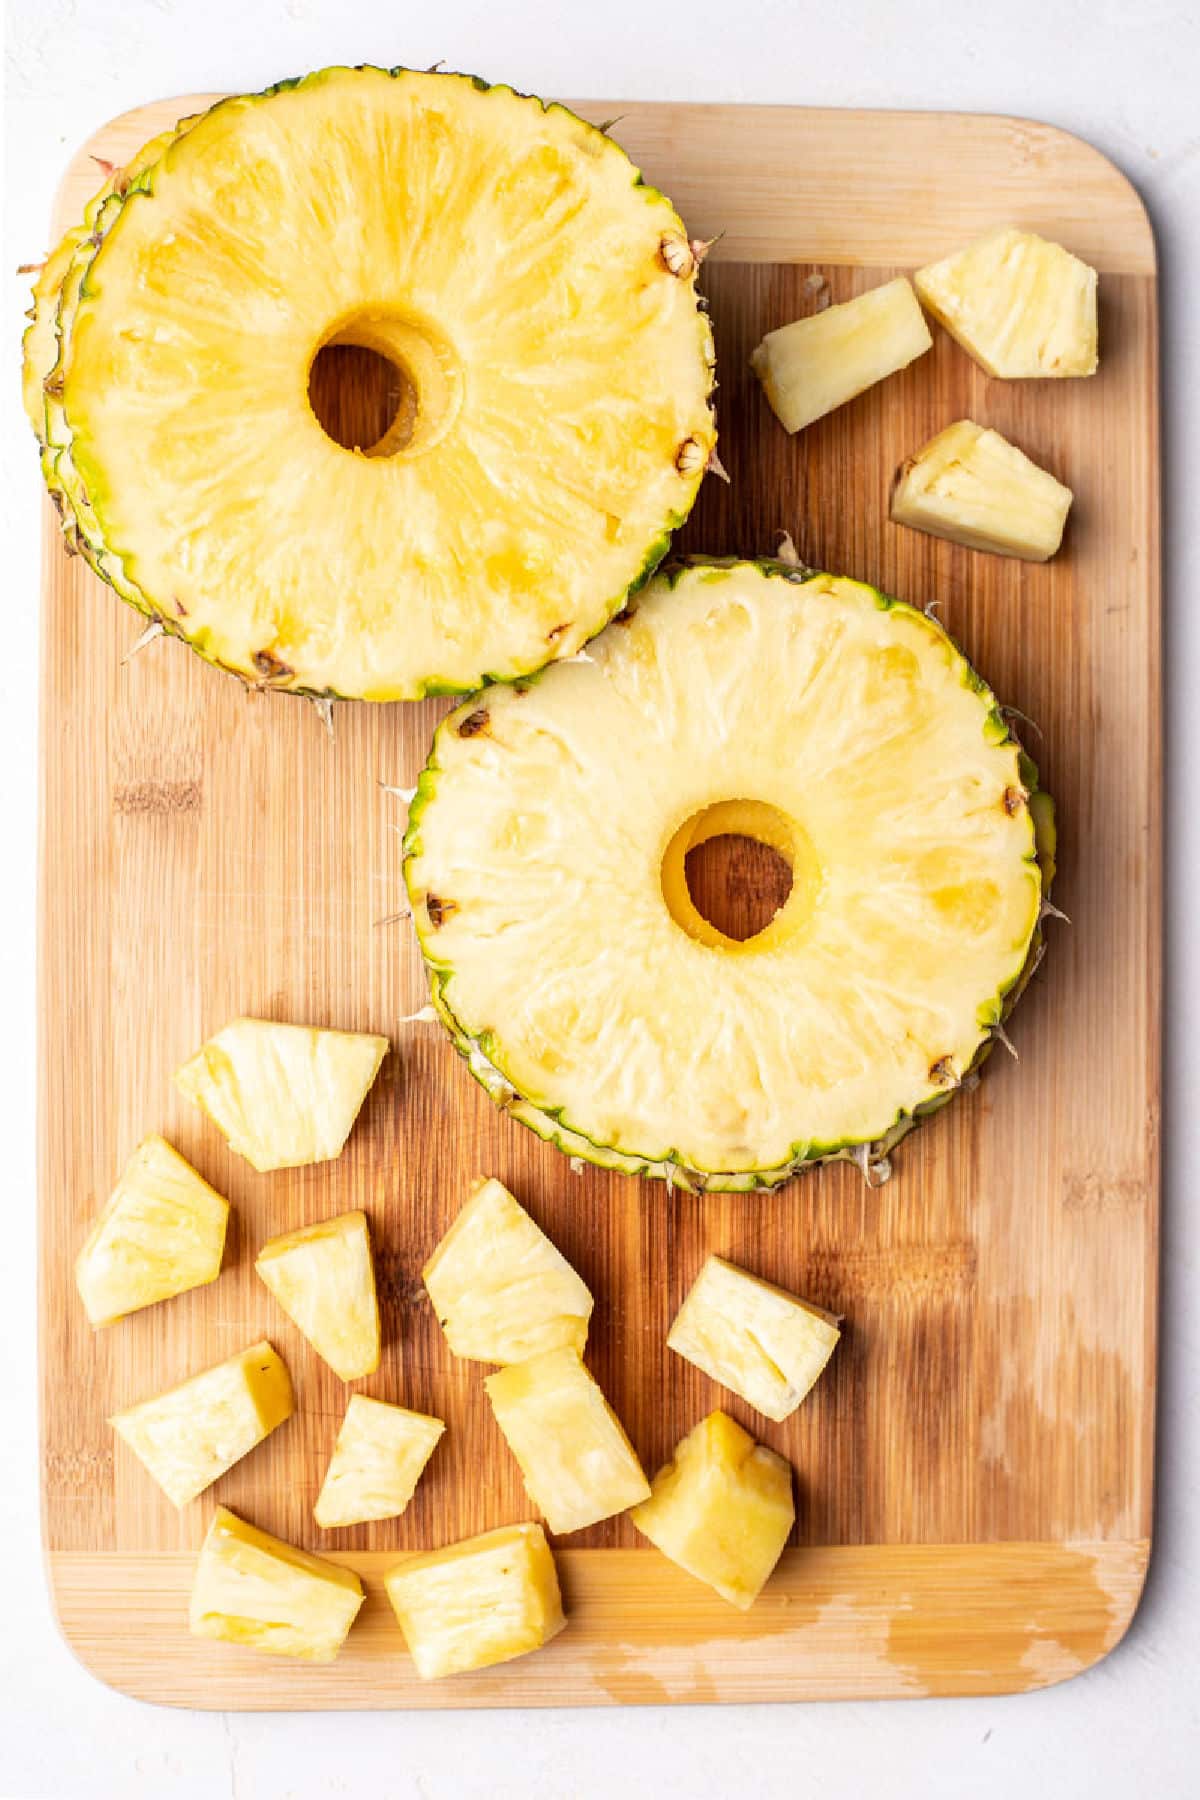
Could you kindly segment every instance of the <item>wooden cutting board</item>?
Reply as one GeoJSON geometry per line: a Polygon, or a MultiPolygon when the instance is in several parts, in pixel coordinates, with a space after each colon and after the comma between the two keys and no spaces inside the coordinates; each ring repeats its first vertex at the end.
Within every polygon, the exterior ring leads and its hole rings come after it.
{"type": "MultiPolygon", "coordinates": [[[[900,1147],[891,1183],[872,1191],[848,1165],[814,1173],[769,1196],[690,1196],[569,1163],[491,1108],[437,1028],[403,1022],[424,1000],[422,972],[402,906],[400,812],[378,783],[413,784],[442,705],[337,708],[331,738],[311,705],[244,690],[169,641],[127,659],[141,623],[64,553],[47,506],[43,608],[40,1124],[42,1442],[45,1544],[55,1604],[69,1642],[103,1680],[144,1699],[216,1708],[441,1707],[976,1693],[1033,1688],[1086,1668],[1116,1644],[1135,1609],[1148,1558],[1151,1517],[1158,1185],[1160,866],[1159,571],[1155,257],[1149,222],[1130,184],[1096,151],[1055,129],[1004,118],[599,102],[579,110],[603,120],[702,237],[723,234],[704,270],[719,348],[721,450],[732,484],[707,481],[682,543],[692,551],[770,553],[786,527],[808,560],[929,602],[1004,700],[1040,724],[1026,738],[1060,807],[1062,851],[1049,955],[1010,1027],[1020,1063],[995,1055],[982,1082],[900,1147]],[[422,1263],[480,1171],[505,1179],[580,1269],[597,1296],[589,1359],[651,1472],[701,1414],[719,1402],[795,1464],[799,1504],[794,1544],[755,1610],[738,1615],[613,1520],[564,1545],[560,1557],[571,1627],[543,1654],[442,1684],[417,1683],[379,1582],[396,1554],[530,1515],[515,1467],[489,1415],[477,1366],[450,1359],[419,1283],[422,1263]],[[793,440],[770,416],[745,365],[759,335],[816,305],[824,283],[841,300],[1008,220],[1048,232],[1100,268],[1102,368],[1092,381],[994,383],[939,331],[930,355],[793,440]],[[254,1249],[268,1235],[357,1204],[369,1210],[378,1244],[386,1355],[366,1391],[440,1413],[450,1428],[404,1520],[320,1535],[310,1512],[346,1391],[309,1350],[252,1273],[254,1249]],[[388,1033],[395,1046],[343,1158],[331,1165],[259,1177],[173,1092],[169,1074],[212,1030],[242,1012],[388,1033]],[[73,1253],[132,1147],[163,1130],[235,1206],[221,1281],[94,1335],[71,1285],[73,1253]],[[338,1663],[315,1669],[190,1639],[184,1622],[192,1560],[215,1499],[362,1572],[369,1599],[338,1663]],[[1078,492],[1063,552],[1048,568],[975,555],[886,523],[887,486],[898,461],[946,423],[966,415],[997,427],[1078,492]],[[706,1252],[715,1250],[847,1316],[843,1344],[811,1398],[786,1425],[768,1425],[663,1347],[673,1314],[706,1252]],[[108,1429],[105,1416],[269,1333],[296,1376],[297,1416],[180,1515],[108,1429]]],[[[111,123],[70,164],[55,230],[78,218],[103,157],[118,162],[201,99],[150,104],[111,123]]],[[[750,864],[705,871],[735,915],[758,877],[750,864]]]]}

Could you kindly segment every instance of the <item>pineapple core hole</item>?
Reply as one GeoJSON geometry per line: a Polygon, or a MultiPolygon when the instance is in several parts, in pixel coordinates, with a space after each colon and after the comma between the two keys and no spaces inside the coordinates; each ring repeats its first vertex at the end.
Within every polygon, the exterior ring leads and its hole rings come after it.
{"type": "Polygon", "coordinates": [[[819,884],[815,855],[803,827],[767,803],[735,800],[716,803],[691,816],[678,828],[667,847],[662,864],[662,888],[667,907],[677,924],[699,943],[729,951],[766,949],[790,936],[811,914],[819,884]]]}
{"type": "Polygon", "coordinates": [[[447,433],[457,416],[462,397],[461,369],[452,348],[424,322],[382,312],[362,314],[338,323],[318,346],[308,373],[308,400],[315,418],[328,437],[344,449],[370,458],[413,457],[427,452],[447,433]]]}

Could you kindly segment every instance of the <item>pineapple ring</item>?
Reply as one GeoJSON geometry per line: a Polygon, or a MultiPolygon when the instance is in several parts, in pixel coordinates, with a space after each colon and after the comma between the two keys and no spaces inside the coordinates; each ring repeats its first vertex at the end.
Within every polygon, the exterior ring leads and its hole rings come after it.
{"type": "Polygon", "coordinates": [[[994,699],[935,621],[858,583],[761,564],[698,567],[655,581],[574,667],[549,670],[534,684],[471,701],[442,722],[410,812],[404,871],[436,1006],[477,1077],[516,1117],[572,1154],[613,1167],[716,1188],[772,1185],[814,1161],[850,1156],[865,1163],[951,1095],[988,1049],[1036,947],[1043,887],[1033,800],[1037,773],[1011,737],[994,699]],[[687,892],[682,859],[701,837],[732,829],[760,837],[793,861],[793,892],[764,931],[738,944],[699,918],[687,892]]]}
{"type": "Polygon", "coordinates": [[[711,332],[695,288],[695,260],[672,267],[663,246],[687,240],[679,217],[604,134],[562,108],[455,75],[332,69],[262,94],[222,101],[171,143],[109,211],[60,328],[57,475],[70,474],[87,510],[80,527],[91,560],[120,592],[210,659],[260,684],[339,698],[406,699],[512,679],[579,650],[654,567],[692,504],[713,446],[711,332]],[[312,361],[329,342],[365,344],[397,363],[410,402],[381,441],[360,453],[327,436],[307,400],[312,361]]]}

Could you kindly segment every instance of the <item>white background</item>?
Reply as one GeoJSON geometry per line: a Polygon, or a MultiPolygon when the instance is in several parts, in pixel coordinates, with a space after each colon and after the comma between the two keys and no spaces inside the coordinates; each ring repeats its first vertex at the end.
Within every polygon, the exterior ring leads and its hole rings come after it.
{"type": "Polygon", "coordinates": [[[1199,1134],[1185,1026],[1200,1013],[1195,894],[1200,886],[1200,730],[1188,683],[1200,681],[1200,110],[1200,16],[1193,0],[904,0],[904,5],[728,0],[721,6],[630,0],[495,0],[408,5],[363,0],[8,0],[4,316],[0,410],[4,433],[0,783],[7,848],[0,883],[0,1337],[6,1411],[0,1429],[0,1794],[6,1799],[278,1800],[368,1794],[387,1800],[665,1794],[856,1797],[1053,1795],[1057,1798],[1194,1794],[1200,1768],[1200,1559],[1196,1518],[1200,1478],[1199,1134]],[[32,442],[17,415],[17,339],[25,290],[10,271],[43,253],[52,189],[72,148],[107,118],[151,97],[201,90],[251,89],[332,61],[428,64],[436,59],[544,94],[1000,111],[1066,125],[1108,152],[1142,191],[1158,233],[1163,281],[1169,700],[1168,777],[1169,922],[1167,1156],[1158,1522],[1148,1595],[1129,1636],[1107,1662],[1065,1686],[1027,1697],[975,1701],[535,1714],[226,1716],[151,1709],[108,1692],[74,1663],[51,1624],[37,1550],[34,1349],[33,985],[38,521],[42,503],[32,442]]]}

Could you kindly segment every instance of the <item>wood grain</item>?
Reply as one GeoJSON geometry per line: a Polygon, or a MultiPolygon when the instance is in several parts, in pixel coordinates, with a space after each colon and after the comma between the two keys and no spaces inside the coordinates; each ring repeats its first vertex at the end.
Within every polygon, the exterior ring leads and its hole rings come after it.
{"type": "MultiPolygon", "coordinates": [[[[1060,806],[1062,927],[1011,1026],[1020,1064],[996,1056],[982,1083],[900,1147],[892,1182],[874,1191],[850,1167],[818,1172],[771,1196],[688,1196],[570,1165],[492,1109],[435,1027],[403,1022],[424,999],[420,961],[403,920],[398,808],[378,782],[413,783],[441,705],[337,708],[332,739],[307,703],[243,690],[172,642],[126,657],[141,623],[64,553],[47,507],[42,681],[41,1344],[45,1545],[64,1631],[98,1674],[143,1698],[225,1707],[445,1705],[999,1691],[1061,1678],[1106,1653],[1133,1614],[1150,1540],[1158,1192],[1159,880],[1159,584],[1155,256],[1146,217],[1124,178],[1079,140],[1016,120],[607,103],[580,107],[596,119],[624,112],[618,136],[701,233],[727,228],[705,271],[720,352],[721,451],[732,485],[707,482],[681,547],[762,554],[788,528],[807,560],[928,602],[1006,701],[1040,723],[1027,742],[1060,806]],[[374,1583],[392,1556],[530,1514],[473,1366],[450,1360],[418,1279],[422,1263],[480,1171],[508,1181],[597,1293],[589,1359],[651,1471],[703,1411],[720,1402],[796,1466],[798,1527],[777,1584],[745,1620],[674,1570],[618,1519],[583,1534],[564,1552],[571,1627],[543,1656],[441,1687],[419,1688],[376,1594],[334,1669],[304,1670],[189,1640],[182,1623],[190,1560],[216,1498],[293,1540],[344,1555],[374,1583]],[[931,355],[793,440],[774,423],[745,367],[758,336],[815,304],[818,276],[842,300],[1006,218],[1043,228],[1101,267],[1102,372],[1090,382],[992,383],[939,331],[931,355]],[[346,1397],[253,1276],[254,1249],[269,1235],[357,1204],[370,1214],[378,1247],[386,1355],[365,1391],[441,1414],[451,1427],[403,1520],[322,1535],[310,1512],[346,1397]],[[168,1075],[212,1030],[239,1012],[386,1032],[395,1045],[342,1159],[332,1165],[259,1177],[172,1090],[168,1075]],[[132,1147],[161,1129],[233,1203],[236,1219],[220,1283],[93,1334],[70,1283],[73,1253],[132,1147]],[[997,427],[1078,492],[1063,554],[1044,569],[983,557],[887,524],[885,495],[902,456],[963,415],[997,427]],[[666,1329],[704,1255],[713,1249],[846,1315],[845,1337],[825,1377],[793,1420],[770,1426],[665,1350],[666,1329]],[[106,1415],[267,1334],[290,1362],[298,1414],[194,1506],[177,1514],[105,1424],[106,1415]]],[[[146,106],[108,126],[70,165],[57,224],[75,219],[97,178],[93,154],[119,161],[195,101],[146,106]]],[[[709,864],[697,877],[735,920],[763,870],[709,864]]],[[[341,372],[348,429],[368,430],[380,397],[341,372]]]]}

